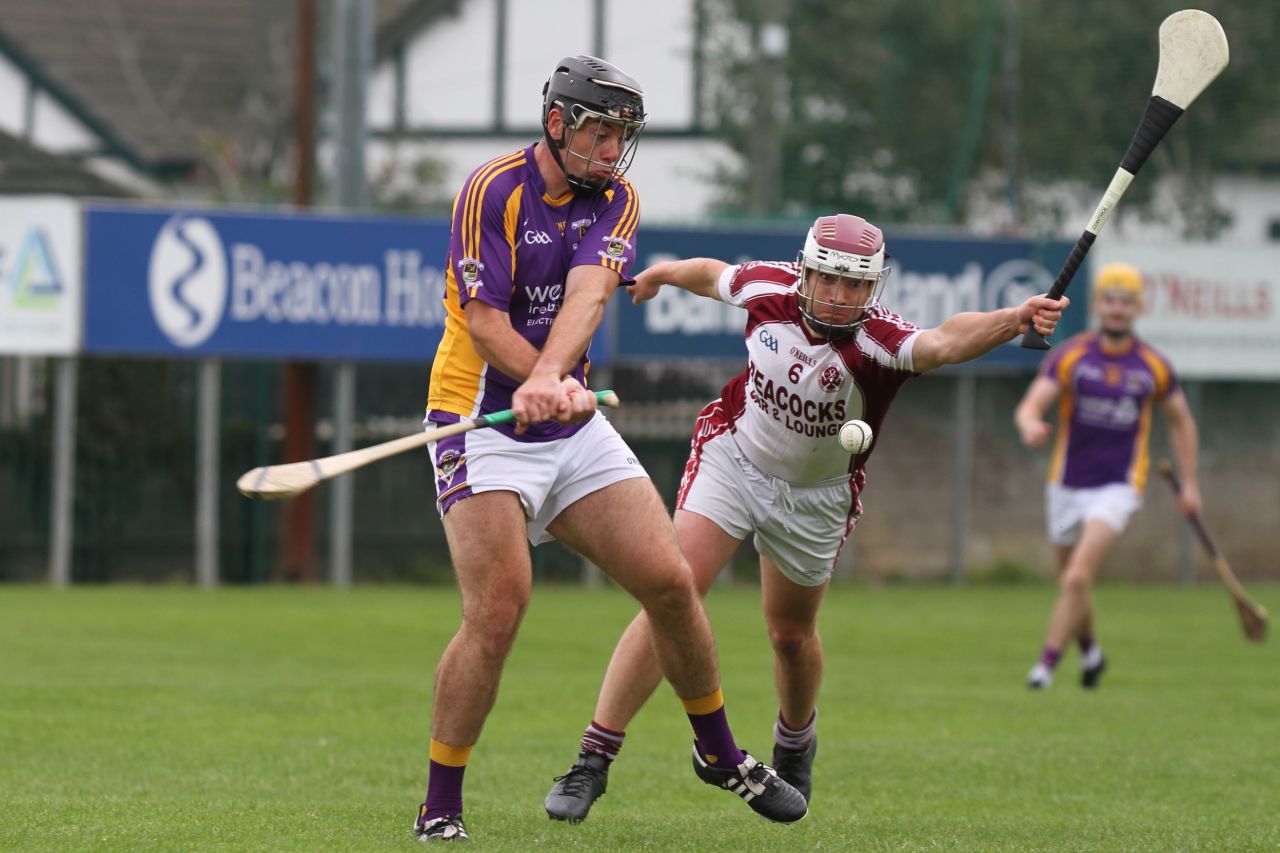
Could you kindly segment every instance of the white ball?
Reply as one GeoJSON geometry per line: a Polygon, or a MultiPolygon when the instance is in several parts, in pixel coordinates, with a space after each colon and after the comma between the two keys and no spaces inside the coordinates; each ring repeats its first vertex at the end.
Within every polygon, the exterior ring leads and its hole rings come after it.
{"type": "Polygon", "coordinates": [[[844,450],[853,455],[858,455],[864,453],[870,448],[873,438],[872,428],[862,420],[854,419],[843,424],[839,432],[839,441],[844,450]]]}

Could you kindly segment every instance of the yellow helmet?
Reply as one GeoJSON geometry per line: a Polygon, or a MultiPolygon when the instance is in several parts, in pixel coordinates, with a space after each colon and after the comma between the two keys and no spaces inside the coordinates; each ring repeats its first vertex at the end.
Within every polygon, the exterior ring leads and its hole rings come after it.
{"type": "Polygon", "coordinates": [[[1093,290],[1095,294],[1110,290],[1119,290],[1133,294],[1136,298],[1141,299],[1143,291],[1143,280],[1140,271],[1132,265],[1123,263],[1112,263],[1104,266],[1099,269],[1093,281],[1093,290]]]}

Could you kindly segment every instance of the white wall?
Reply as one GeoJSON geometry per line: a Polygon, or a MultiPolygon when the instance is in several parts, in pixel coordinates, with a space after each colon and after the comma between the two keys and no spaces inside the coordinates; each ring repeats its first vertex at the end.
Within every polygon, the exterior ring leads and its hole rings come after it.
{"type": "Polygon", "coordinates": [[[25,117],[28,85],[26,76],[4,57],[0,55],[0,129],[14,136],[22,137],[25,131],[25,117]]]}
{"type": "Polygon", "coordinates": [[[47,93],[42,91],[36,97],[34,116],[34,132],[31,140],[37,146],[53,153],[93,151],[101,145],[97,135],[88,130],[84,124],[47,93]]]}

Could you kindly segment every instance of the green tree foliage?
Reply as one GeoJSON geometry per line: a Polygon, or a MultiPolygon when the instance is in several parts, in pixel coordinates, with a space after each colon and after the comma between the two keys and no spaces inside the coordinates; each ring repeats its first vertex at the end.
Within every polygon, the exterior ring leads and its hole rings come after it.
{"type": "MultiPolygon", "coordinates": [[[[747,173],[723,176],[728,211],[755,204],[754,213],[803,217],[815,211],[854,210],[891,222],[929,224],[959,221],[965,205],[982,200],[1016,199],[1018,226],[1029,231],[1056,226],[1065,192],[1077,201],[1096,198],[1114,172],[1140,118],[1156,73],[1158,23],[1184,5],[1174,0],[1063,3],[1046,0],[963,0],[945,4],[921,0],[793,0],[789,5],[750,0],[709,0],[722,22],[715,69],[717,108],[723,130],[747,163],[747,173]],[[752,191],[751,172],[760,168],[758,128],[771,126],[759,113],[763,102],[775,110],[779,175],[768,210],[760,209],[760,193],[752,191]],[[784,56],[771,60],[752,49],[753,36],[762,22],[785,20],[790,40],[784,56]]],[[[1208,190],[1209,177],[1224,170],[1246,171],[1276,164],[1272,140],[1280,127],[1279,51],[1280,17],[1266,4],[1210,1],[1202,6],[1221,21],[1231,44],[1232,63],[1180,122],[1146,166],[1124,203],[1153,217],[1169,214],[1151,206],[1153,188],[1161,177],[1171,177],[1185,232],[1210,235],[1230,213],[1208,190]]]]}

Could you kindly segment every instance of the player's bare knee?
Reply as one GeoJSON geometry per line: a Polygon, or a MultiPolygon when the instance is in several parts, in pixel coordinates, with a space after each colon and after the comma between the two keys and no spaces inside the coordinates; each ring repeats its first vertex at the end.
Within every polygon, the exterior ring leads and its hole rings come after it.
{"type": "Polygon", "coordinates": [[[686,620],[691,610],[697,607],[699,598],[690,576],[682,578],[673,577],[667,582],[653,589],[641,598],[641,604],[654,626],[663,626],[675,621],[686,620]]]}
{"type": "Polygon", "coordinates": [[[514,598],[465,613],[462,628],[473,644],[485,657],[498,661],[505,660],[514,644],[528,602],[514,598]]]}
{"type": "Polygon", "coordinates": [[[816,627],[797,624],[769,626],[768,633],[770,643],[777,657],[784,660],[797,658],[807,651],[811,643],[817,639],[816,627]]]}
{"type": "Polygon", "coordinates": [[[1061,591],[1065,593],[1079,594],[1089,592],[1092,584],[1092,577],[1086,572],[1069,568],[1061,576],[1059,581],[1061,591]]]}

